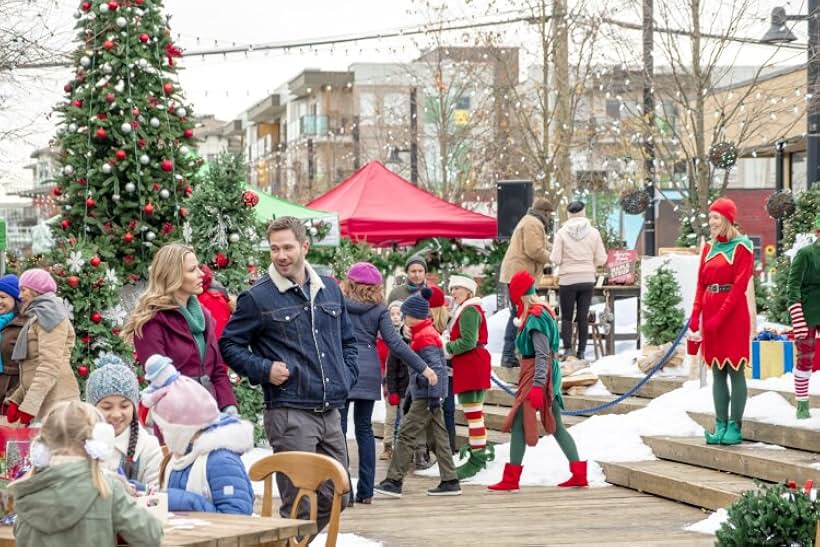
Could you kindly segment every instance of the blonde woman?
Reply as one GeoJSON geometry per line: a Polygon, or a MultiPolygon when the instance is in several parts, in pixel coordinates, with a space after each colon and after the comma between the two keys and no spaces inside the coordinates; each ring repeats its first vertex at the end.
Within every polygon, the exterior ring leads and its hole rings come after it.
{"type": "Polygon", "coordinates": [[[56,294],[57,286],[51,275],[43,269],[30,269],[23,273],[19,280],[20,296],[23,306],[22,311],[28,318],[18,335],[10,360],[19,364],[20,383],[7,400],[6,418],[12,423],[18,421],[27,426],[33,419],[42,420],[53,406],[60,401],[80,399],[79,387],[70,364],[71,355],[75,340],[75,333],[62,300],[56,294]]]}
{"type": "Polygon", "coordinates": [[[57,403],[46,417],[39,435],[31,445],[31,458],[34,469],[31,474],[10,484],[16,515],[14,535],[18,545],[116,545],[118,534],[131,545],[159,545],[163,535],[162,524],[145,509],[137,505],[126,490],[122,481],[103,474],[102,463],[108,455],[114,433],[92,406],[78,401],[57,403]]]}
{"type": "Polygon", "coordinates": [[[237,414],[237,403],[217,344],[214,322],[209,312],[202,308],[197,297],[203,290],[203,274],[199,267],[197,258],[192,248],[181,244],[173,243],[164,246],[155,254],[150,267],[149,285],[138,301],[123,331],[123,336],[134,344],[138,359],[144,368],[149,356],[156,354],[167,356],[172,360],[180,373],[197,381],[213,395],[220,409],[229,414],[237,414]]]}

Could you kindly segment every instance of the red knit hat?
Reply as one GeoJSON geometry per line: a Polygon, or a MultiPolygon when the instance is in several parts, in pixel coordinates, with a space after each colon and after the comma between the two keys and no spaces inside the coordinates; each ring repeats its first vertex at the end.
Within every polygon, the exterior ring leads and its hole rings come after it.
{"type": "Polygon", "coordinates": [[[445,305],[445,295],[442,289],[437,286],[431,286],[430,288],[432,292],[429,302],[430,308],[437,308],[441,307],[445,305]]]}
{"type": "Polygon", "coordinates": [[[526,294],[534,293],[535,278],[527,271],[522,270],[513,275],[509,283],[509,295],[511,303],[515,305],[517,309],[521,307],[522,297],[526,294]]]}
{"type": "Polygon", "coordinates": [[[737,206],[731,199],[722,197],[715,200],[711,205],[709,209],[710,212],[717,212],[726,218],[731,224],[735,224],[737,213],[737,206]]]}
{"type": "Polygon", "coordinates": [[[203,273],[202,286],[204,291],[208,291],[213,281],[213,271],[204,263],[200,265],[200,269],[203,273]]]}

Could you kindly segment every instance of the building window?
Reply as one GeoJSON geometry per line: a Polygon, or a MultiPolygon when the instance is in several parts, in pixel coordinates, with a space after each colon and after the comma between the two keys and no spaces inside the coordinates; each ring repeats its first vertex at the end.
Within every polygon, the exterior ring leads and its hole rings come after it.
{"type": "Polygon", "coordinates": [[[739,158],[735,169],[730,170],[729,188],[751,189],[774,188],[774,183],[775,163],[774,158],[750,158],[739,158]]]}
{"type": "Polygon", "coordinates": [[[790,155],[790,169],[791,187],[793,194],[807,190],[806,153],[804,152],[796,152],[791,154],[790,155]]]}
{"type": "Polygon", "coordinates": [[[376,97],[374,93],[360,93],[359,98],[359,113],[360,119],[359,123],[364,126],[373,125],[376,121],[378,113],[376,97]]]}
{"type": "Polygon", "coordinates": [[[620,120],[621,116],[621,110],[620,108],[621,104],[619,100],[615,99],[607,99],[606,104],[606,112],[608,117],[613,120],[620,120]]]}
{"type": "Polygon", "coordinates": [[[409,94],[401,93],[389,93],[384,96],[384,107],[385,121],[387,125],[396,126],[406,126],[409,122],[409,94]]]}

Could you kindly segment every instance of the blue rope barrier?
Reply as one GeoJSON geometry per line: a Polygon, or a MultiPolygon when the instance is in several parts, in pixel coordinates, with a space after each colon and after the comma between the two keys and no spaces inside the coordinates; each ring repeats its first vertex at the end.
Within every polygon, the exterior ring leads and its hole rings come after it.
{"type": "MultiPolygon", "coordinates": [[[[672,344],[667,352],[651,370],[634,386],[625,393],[613,400],[593,407],[577,410],[562,410],[562,415],[571,416],[583,416],[600,412],[621,403],[626,399],[631,397],[656,373],[667,363],[672,356],[688,330],[689,320],[687,320],[675,338],[672,344]]],[[[508,394],[514,397],[516,392],[502,382],[492,373],[491,378],[494,383],[508,394]]]]}

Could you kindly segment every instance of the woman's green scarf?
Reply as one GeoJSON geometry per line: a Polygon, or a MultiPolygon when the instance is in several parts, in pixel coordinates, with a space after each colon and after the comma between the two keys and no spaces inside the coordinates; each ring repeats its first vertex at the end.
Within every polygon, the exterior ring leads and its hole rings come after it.
{"type": "Polygon", "coordinates": [[[206,350],[205,327],[206,326],[204,313],[196,296],[190,296],[186,306],[180,306],[179,310],[185,319],[192,334],[199,351],[201,363],[204,363],[206,350]]]}

